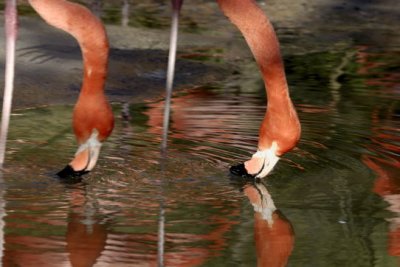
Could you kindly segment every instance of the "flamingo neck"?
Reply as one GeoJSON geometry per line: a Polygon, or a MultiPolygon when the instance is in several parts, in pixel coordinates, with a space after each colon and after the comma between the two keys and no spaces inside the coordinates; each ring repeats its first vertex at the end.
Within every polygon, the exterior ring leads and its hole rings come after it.
{"type": "Polygon", "coordinates": [[[103,55],[99,56],[94,56],[92,51],[88,52],[87,53],[83,52],[83,56],[84,60],[83,64],[84,66],[83,75],[83,79],[81,92],[84,96],[84,94],[103,94],[107,74],[108,48],[103,55]]]}
{"type": "Polygon", "coordinates": [[[104,87],[105,79],[107,71],[107,67],[109,46],[106,33],[103,25],[100,20],[96,17],[86,8],[78,4],[69,2],[64,0],[29,0],[29,2],[36,11],[48,24],[67,32],[73,36],[79,43],[82,53],[84,68],[84,75],[82,89],[82,94],[98,92],[102,94],[104,87]]]}
{"type": "Polygon", "coordinates": [[[246,40],[252,52],[262,74],[266,86],[269,103],[284,97],[288,98],[288,88],[283,63],[281,56],[279,43],[273,27],[263,11],[258,7],[255,1],[251,0],[218,0],[218,2],[225,15],[235,24],[242,33],[246,40]]]}
{"type": "Polygon", "coordinates": [[[300,137],[301,127],[297,115],[290,97],[278,40],[273,27],[262,9],[259,8],[255,0],[218,0],[220,7],[224,13],[238,28],[242,33],[250,48],[258,65],[265,83],[268,101],[268,105],[265,117],[260,128],[259,141],[258,146],[261,151],[266,151],[272,148],[272,145],[275,141],[278,147],[275,154],[279,156],[293,148],[296,144],[300,137]]]}

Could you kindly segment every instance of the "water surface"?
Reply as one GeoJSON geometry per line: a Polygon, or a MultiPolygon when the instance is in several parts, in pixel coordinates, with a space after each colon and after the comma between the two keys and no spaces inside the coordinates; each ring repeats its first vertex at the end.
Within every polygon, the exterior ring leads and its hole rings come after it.
{"type": "MultiPolygon", "coordinates": [[[[114,134],[105,144],[97,168],[79,184],[63,184],[53,175],[75,151],[73,137],[68,123],[72,106],[55,106],[15,111],[12,119],[7,168],[3,175],[2,197],[5,204],[3,266],[41,266],[50,262],[55,266],[87,260],[87,266],[113,266],[156,265],[159,253],[160,215],[162,211],[165,222],[162,231],[165,241],[163,253],[166,266],[255,266],[257,245],[273,240],[264,232],[254,230],[258,223],[253,201],[243,189],[256,186],[228,176],[228,165],[248,158],[256,146],[257,130],[265,109],[264,95],[261,81],[254,72],[254,77],[233,76],[230,81],[212,86],[192,88],[176,93],[173,99],[168,155],[163,158],[160,152],[163,100],[129,105],[129,119],[118,118],[114,134]],[[260,80],[251,87],[244,81],[252,78],[260,80]],[[260,234],[258,244],[254,240],[254,234],[260,234]]],[[[303,126],[303,135],[298,147],[282,159],[272,174],[262,181],[274,204],[293,230],[293,250],[288,260],[288,266],[396,266],[399,247],[397,210],[399,138],[398,50],[381,51],[364,47],[357,47],[349,51],[318,53],[286,58],[292,93],[303,126]],[[341,67],[338,78],[328,71],[334,63],[341,67]],[[311,62],[323,62],[317,66],[311,62]]],[[[115,113],[120,115],[121,105],[115,104],[115,113]]]]}
{"type": "MultiPolygon", "coordinates": [[[[249,56],[228,63],[220,59],[221,48],[208,50],[188,49],[180,58],[193,60],[194,64],[205,60],[224,64],[241,65],[222,81],[188,86],[174,93],[172,104],[172,112],[167,155],[160,153],[163,101],[161,97],[148,99],[135,104],[113,103],[117,119],[113,134],[104,145],[97,167],[80,183],[62,183],[54,174],[66,164],[75,151],[76,146],[70,125],[72,105],[57,105],[15,110],[11,122],[6,168],[0,181],[0,241],[0,258],[3,266],[156,266],[162,260],[166,266],[253,266],[257,265],[278,266],[287,262],[287,266],[397,266],[400,253],[399,183],[400,102],[400,47],[377,45],[356,39],[352,45],[323,48],[315,43],[316,49],[284,56],[292,96],[302,124],[302,137],[297,148],[283,157],[272,174],[258,183],[230,176],[228,170],[229,165],[248,159],[256,148],[258,129],[266,108],[264,88],[255,64],[249,56]]],[[[289,46],[294,37],[288,29],[284,43],[289,46]]]]}

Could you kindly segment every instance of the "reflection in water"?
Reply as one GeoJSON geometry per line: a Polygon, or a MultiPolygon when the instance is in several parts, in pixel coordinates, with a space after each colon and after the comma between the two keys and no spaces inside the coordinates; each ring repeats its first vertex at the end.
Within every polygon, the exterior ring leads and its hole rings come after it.
{"type": "Polygon", "coordinates": [[[1,172],[0,175],[0,267],[3,258],[4,244],[4,231],[5,225],[4,218],[6,215],[5,208],[6,204],[4,199],[5,185],[3,178],[3,174],[1,172]]]}
{"type": "Polygon", "coordinates": [[[107,235],[107,231],[106,224],[101,221],[101,216],[96,206],[96,196],[90,196],[88,185],[84,185],[81,187],[73,188],[70,193],[70,201],[71,209],[68,216],[68,221],[66,237],[66,250],[69,256],[69,260],[72,266],[83,267],[89,267],[94,265],[104,249],[106,245],[107,235]]]}
{"type": "MultiPolygon", "coordinates": [[[[182,4],[182,2],[179,3],[175,1],[172,1],[172,10],[171,23],[170,38],[168,60],[167,74],[166,79],[166,85],[165,104],[163,116],[163,131],[161,145],[161,171],[164,172],[164,165],[167,158],[167,149],[169,129],[171,106],[171,99],[172,95],[175,71],[177,46],[178,38],[179,15],[182,4]]],[[[165,232],[165,225],[164,194],[165,194],[164,190],[165,186],[164,182],[165,178],[160,182],[160,212],[159,217],[158,240],[158,266],[164,266],[164,254],[165,232]]]]}
{"type": "Polygon", "coordinates": [[[69,262],[71,266],[78,267],[89,267],[94,265],[106,246],[107,234],[106,224],[102,218],[101,214],[98,210],[95,196],[91,196],[90,190],[88,185],[77,184],[79,185],[67,185],[65,189],[68,191],[69,205],[69,210],[65,210],[68,215],[65,219],[67,223],[65,235],[65,243],[60,238],[55,230],[61,227],[64,223],[61,219],[58,211],[49,212],[53,214],[45,218],[40,216],[40,208],[34,205],[30,207],[31,212],[39,212],[31,218],[27,213],[26,215],[20,214],[26,221],[26,226],[23,222],[19,222],[19,218],[14,215],[8,216],[8,220],[18,225],[22,229],[28,229],[32,223],[33,227],[43,224],[47,225],[48,232],[46,236],[36,236],[35,231],[41,232],[40,228],[33,229],[30,235],[26,236],[19,233],[12,233],[6,235],[5,239],[9,248],[14,248],[5,250],[3,262],[4,266],[60,266],[60,264],[69,262]],[[61,251],[65,245],[65,254],[61,251]]]}
{"type": "Polygon", "coordinates": [[[280,267],[286,266],[289,257],[292,251],[294,244],[294,233],[291,224],[277,209],[265,185],[261,182],[247,183],[243,188],[245,194],[254,208],[254,235],[257,257],[257,266],[280,267]]]}
{"type": "MultiPolygon", "coordinates": [[[[160,165],[159,137],[150,133],[153,129],[145,126],[146,120],[142,119],[139,113],[123,116],[134,121],[118,121],[115,134],[110,141],[111,147],[105,155],[109,157],[106,164],[112,164],[112,158],[122,157],[125,159],[116,161],[117,166],[105,166],[98,172],[92,173],[87,185],[63,186],[48,178],[38,177],[25,170],[18,171],[25,177],[8,176],[10,183],[14,185],[7,193],[7,198],[13,205],[9,207],[6,252],[4,266],[11,266],[30,259],[33,266],[72,264],[76,266],[89,266],[94,262],[101,266],[156,266],[158,261],[163,260],[166,266],[197,266],[219,257],[230,246],[229,237],[235,224],[239,213],[239,203],[236,195],[230,196],[230,186],[225,184],[225,172],[215,174],[215,167],[187,153],[178,153],[172,150],[170,156],[160,165]],[[160,218],[160,211],[165,211],[165,223],[157,225],[160,218]],[[163,256],[157,254],[157,244],[165,243],[159,251],[163,256]],[[82,258],[81,252],[87,252],[87,258],[82,258]],[[160,209],[160,197],[164,204],[160,209]],[[159,234],[165,238],[163,243],[159,234]]],[[[17,117],[24,121],[24,127],[28,126],[32,115],[45,121],[71,113],[69,109],[54,110],[46,108],[27,111],[29,115],[17,117]]],[[[44,133],[38,137],[57,143],[56,138],[64,140],[62,133],[55,138],[44,133]]],[[[42,158],[42,151],[33,143],[21,142],[23,151],[24,143],[35,148],[37,158],[42,158]]],[[[47,161],[33,160],[34,164],[48,164],[47,169],[53,164],[47,161]]],[[[32,165],[34,171],[42,168],[32,165]]],[[[32,150],[28,149],[29,156],[32,150]]]]}
{"type": "Polygon", "coordinates": [[[400,182],[398,173],[399,166],[400,168],[399,162],[391,161],[393,162],[387,161],[378,157],[366,156],[364,159],[365,164],[373,170],[375,171],[378,176],[375,182],[374,186],[373,191],[382,197],[389,205],[388,210],[393,213],[394,218],[389,218],[388,220],[390,223],[389,230],[388,251],[390,255],[400,257],[400,182]]]}
{"type": "MultiPolygon", "coordinates": [[[[260,103],[264,100],[255,98],[251,95],[232,96],[233,92],[229,92],[231,95],[224,96],[216,93],[210,88],[195,88],[179,94],[172,98],[171,107],[172,112],[171,117],[171,124],[169,137],[174,144],[171,148],[174,149],[182,143],[187,143],[186,149],[190,149],[192,153],[210,161],[234,162],[237,157],[244,153],[252,151],[253,147],[257,144],[257,136],[259,124],[254,120],[262,118],[265,111],[265,105],[260,103]],[[234,151],[229,147],[223,148],[224,145],[234,145],[234,151]],[[238,119],[235,113],[242,114],[243,119],[238,119]]],[[[150,127],[148,131],[152,134],[159,135],[162,133],[162,113],[164,105],[163,101],[153,103],[149,103],[149,109],[145,113],[148,117],[147,125],[150,127]]],[[[225,93],[228,94],[228,88],[225,93]]]]}
{"type": "MultiPolygon", "coordinates": [[[[369,259],[379,253],[384,260],[388,260],[386,242],[368,237],[376,235],[387,236],[386,229],[371,231],[386,218],[376,218],[375,214],[381,214],[382,206],[378,198],[371,198],[368,168],[360,162],[360,155],[368,150],[364,161],[382,177],[389,176],[389,181],[396,181],[398,146],[398,114],[393,94],[388,104],[376,98],[367,98],[378,102],[365,103],[366,97],[362,98],[362,108],[354,104],[358,95],[350,95],[348,83],[336,91],[349,94],[339,99],[334,113],[328,109],[331,92],[319,92],[305,81],[302,85],[310,92],[295,90],[300,96],[307,95],[299,111],[304,125],[304,136],[299,149],[290,155],[304,170],[286,160],[268,180],[268,189],[277,193],[273,199],[289,218],[296,231],[296,244],[292,251],[294,239],[290,224],[275,208],[266,189],[259,184],[248,185],[243,189],[257,209],[254,213],[248,208],[248,200],[234,191],[226,178],[226,166],[249,153],[256,142],[258,124],[264,113],[263,99],[256,90],[244,91],[232,86],[222,89],[217,87],[199,88],[177,92],[172,99],[171,137],[163,172],[160,165],[163,101],[122,107],[125,121],[117,120],[115,132],[104,150],[104,158],[95,172],[88,176],[90,187],[81,185],[67,187],[36,176],[32,172],[42,173],[61,163],[57,161],[63,158],[75,148],[64,140],[74,138],[64,124],[72,108],[57,106],[18,112],[10,136],[10,164],[14,164],[18,171],[23,165],[31,168],[8,174],[6,199],[7,207],[4,266],[16,266],[21,259],[29,259],[33,266],[44,266],[43,262],[68,265],[73,261],[83,265],[95,262],[99,266],[154,266],[163,259],[165,266],[254,266],[257,251],[259,265],[265,260],[278,265],[288,261],[288,266],[334,266],[339,258],[345,266],[350,260],[347,251],[351,251],[360,263],[352,266],[368,266],[369,259]],[[91,252],[85,263],[77,248],[91,252]],[[87,242],[73,232],[79,232],[92,239],[94,243],[87,242]],[[34,127],[38,120],[47,125],[47,129],[34,127]],[[343,195],[344,208],[338,205],[337,195],[343,195]],[[373,109],[373,130],[371,135],[371,113],[373,109]],[[343,181],[343,188],[332,184],[343,181]],[[160,208],[160,195],[164,205],[160,208]]],[[[396,207],[393,195],[399,187],[389,182],[384,188],[375,190],[396,207]]],[[[393,220],[390,236],[396,236],[398,226],[393,220]]],[[[398,248],[396,239],[392,237],[389,246],[398,248]]]]}
{"type": "Polygon", "coordinates": [[[375,172],[377,176],[374,184],[373,191],[383,198],[389,205],[387,209],[393,214],[393,218],[388,218],[389,223],[388,236],[388,253],[393,256],[397,257],[400,264],[400,164],[400,114],[398,104],[396,100],[400,96],[399,91],[400,85],[398,72],[389,73],[382,77],[379,71],[380,68],[385,68],[385,62],[378,60],[376,55],[368,52],[368,47],[363,46],[359,48],[358,57],[358,61],[361,65],[359,73],[368,77],[364,82],[370,86],[375,86],[380,90],[385,91],[392,100],[385,106],[380,108],[376,107],[371,113],[371,142],[367,147],[369,153],[363,154],[363,161],[369,168],[375,172]]]}
{"type": "MultiPolygon", "coordinates": [[[[261,82],[242,85],[243,79],[256,81],[259,73],[237,74],[229,84],[205,86],[177,92],[173,95],[168,155],[162,162],[161,150],[163,101],[146,102],[123,107],[124,121],[117,120],[114,134],[105,146],[99,168],[85,178],[88,185],[65,186],[45,175],[74,149],[71,130],[64,122],[70,119],[71,107],[57,106],[17,111],[10,134],[10,165],[13,172],[7,172],[7,192],[3,192],[7,215],[0,222],[6,221],[3,266],[17,266],[23,260],[31,262],[29,266],[69,266],[73,264],[104,266],[155,266],[162,260],[166,266],[255,266],[255,262],[296,266],[398,266],[376,263],[376,258],[385,263],[397,259],[388,256],[385,236],[389,235],[389,252],[398,256],[398,216],[390,220],[389,232],[386,226],[387,213],[382,212],[385,201],[369,191],[374,181],[370,168],[378,174],[374,190],[390,204],[390,209],[398,212],[398,160],[399,148],[398,80],[389,73],[397,73],[396,65],[375,67],[363,75],[356,72],[360,63],[344,53],[307,54],[290,58],[290,80],[294,81],[293,92],[304,127],[304,135],[298,149],[286,157],[275,173],[265,181],[277,205],[290,219],[290,223],[277,211],[265,187],[261,184],[248,184],[243,190],[255,207],[255,213],[249,208],[248,199],[232,188],[227,177],[227,166],[248,156],[256,142],[259,123],[265,111],[261,82]],[[333,85],[334,91],[322,90],[325,83],[336,81],[341,85],[333,85]],[[331,65],[325,65],[327,57],[334,63],[336,75],[331,76],[331,65]],[[88,257],[82,260],[80,250],[87,252],[88,257]],[[291,224],[296,231],[296,242],[293,248],[294,239],[291,224]],[[369,86],[364,85],[365,75],[369,76],[369,86]],[[317,76],[320,80],[304,78],[317,76]]],[[[400,58],[394,53],[386,56],[358,57],[369,64],[400,58]]],[[[115,105],[115,111],[121,111],[120,105],[115,105]]]]}
{"type": "Polygon", "coordinates": [[[158,240],[157,238],[158,247],[157,245],[158,251],[157,256],[158,266],[164,266],[164,260],[165,240],[165,215],[164,202],[162,198],[160,201],[159,226],[158,229],[158,240]]]}

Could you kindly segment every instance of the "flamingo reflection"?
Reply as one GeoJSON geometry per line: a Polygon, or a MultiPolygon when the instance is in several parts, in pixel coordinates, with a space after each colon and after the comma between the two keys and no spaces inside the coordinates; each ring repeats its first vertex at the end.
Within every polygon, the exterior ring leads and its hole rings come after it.
{"type": "MultiPolygon", "coordinates": [[[[117,181],[107,189],[87,184],[65,185],[65,193],[59,198],[52,195],[47,199],[41,195],[37,197],[35,193],[25,194],[18,190],[9,190],[4,197],[14,204],[9,205],[6,218],[7,222],[6,228],[4,256],[0,265],[5,267],[12,266],[141,266],[157,266],[157,238],[156,219],[159,202],[153,198],[133,199],[133,202],[120,197],[128,192],[132,193],[132,188],[124,182],[117,181]]],[[[187,205],[187,199],[193,196],[193,189],[181,189],[179,192],[175,190],[169,194],[165,204],[167,212],[164,259],[165,266],[200,266],[224,253],[230,245],[228,236],[234,232],[234,226],[238,224],[237,218],[240,212],[240,203],[234,200],[229,206],[226,199],[212,198],[208,190],[203,192],[207,196],[197,198],[195,205],[204,206],[195,213],[202,214],[201,220],[182,219],[182,205],[187,205]],[[214,207],[225,207],[222,211],[214,207]],[[192,224],[197,224],[201,226],[193,228],[192,224]]],[[[135,190],[143,192],[140,183],[135,190]]]]}
{"type": "MultiPolygon", "coordinates": [[[[398,135],[398,128],[390,126],[380,119],[376,111],[373,115],[373,144],[371,148],[374,151],[379,150],[389,152],[379,156],[365,154],[362,159],[366,165],[377,174],[374,186],[373,191],[382,197],[389,205],[387,209],[393,213],[395,217],[390,219],[388,247],[388,251],[390,255],[400,257],[400,181],[399,177],[400,163],[398,156],[400,153],[400,148],[394,144],[400,141],[400,137],[398,135]]],[[[390,118],[394,111],[393,107],[389,113],[388,112],[390,118]]]]}
{"type": "MultiPolygon", "coordinates": [[[[58,215],[52,216],[47,216],[45,219],[38,216],[28,219],[33,221],[37,224],[48,224],[50,228],[57,229],[57,227],[64,226],[67,221],[65,238],[65,242],[55,236],[50,235],[50,239],[33,235],[28,236],[20,233],[16,234],[10,233],[5,236],[5,241],[6,247],[2,261],[3,266],[60,266],[89,267],[94,265],[105,248],[107,237],[107,224],[103,222],[101,212],[96,208],[95,199],[89,196],[90,192],[85,185],[75,185],[69,189],[69,208],[68,216],[64,218],[58,215]],[[60,253],[64,247],[66,252],[60,253]],[[61,251],[57,251],[59,247],[61,251]],[[58,219],[51,219],[53,217],[58,219]]],[[[12,221],[19,221],[17,215],[9,214],[8,220],[12,221]]],[[[20,227],[25,228],[22,224],[20,227]]]]}
{"type": "Polygon", "coordinates": [[[69,216],[66,237],[66,249],[69,256],[69,260],[72,266],[83,267],[93,266],[105,248],[107,237],[107,225],[99,219],[102,217],[98,210],[96,210],[95,199],[86,196],[87,190],[86,186],[83,188],[76,188],[71,193],[71,210],[69,216]]]}
{"type": "Polygon", "coordinates": [[[387,160],[371,156],[365,156],[363,160],[366,165],[373,170],[378,175],[374,186],[373,191],[382,197],[390,206],[386,209],[394,214],[395,218],[388,219],[390,223],[389,230],[388,251],[390,255],[400,257],[400,194],[400,181],[398,175],[400,167],[400,163],[393,160],[387,160]]]}
{"type": "MultiPolygon", "coordinates": [[[[359,46],[357,53],[357,61],[361,66],[358,72],[362,75],[367,75],[365,82],[368,86],[374,86],[379,88],[379,93],[384,92],[386,96],[390,96],[390,102],[383,108],[376,107],[372,112],[371,117],[371,131],[372,133],[371,142],[366,148],[374,153],[373,154],[365,153],[362,159],[365,164],[378,175],[377,176],[374,184],[373,191],[384,199],[390,205],[386,208],[395,215],[389,219],[388,250],[389,255],[396,256],[400,261],[400,179],[399,175],[400,171],[400,161],[398,156],[400,153],[400,148],[398,144],[400,141],[399,129],[400,129],[399,121],[395,119],[399,116],[398,104],[396,100],[391,99],[398,97],[399,79],[399,73],[394,72],[381,76],[375,71],[379,68],[379,74],[384,66],[384,61],[378,59],[377,55],[368,52],[368,47],[364,46],[359,46]]],[[[384,56],[392,57],[392,55],[379,55],[384,56]]]]}
{"type": "MultiPolygon", "coordinates": [[[[171,116],[170,137],[178,139],[194,139],[199,140],[206,139],[211,142],[219,143],[234,142],[238,142],[238,147],[243,138],[237,136],[237,126],[233,124],[235,116],[223,111],[235,108],[235,104],[226,101],[222,101],[215,93],[209,91],[205,88],[196,88],[185,91],[187,93],[176,95],[172,100],[171,105],[171,109],[177,112],[172,112],[171,116]],[[214,115],[218,112],[218,116],[214,115]]],[[[163,100],[158,102],[148,104],[149,109],[144,112],[148,117],[147,125],[150,126],[149,133],[160,135],[163,130],[162,111],[165,104],[163,100]]],[[[257,107],[253,107],[249,104],[249,113],[257,112],[257,107]]]]}
{"type": "Polygon", "coordinates": [[[288,259],[291,254],[294,244],[294,232],[291,224],[276,207],[269,192],[266,187],[262,182],[257,181],[255,182],[246,184],[243,188],[244,193],[248,198],[254,209],[254,235],[258,266],[279,267],[286,266],[288,259]]]}

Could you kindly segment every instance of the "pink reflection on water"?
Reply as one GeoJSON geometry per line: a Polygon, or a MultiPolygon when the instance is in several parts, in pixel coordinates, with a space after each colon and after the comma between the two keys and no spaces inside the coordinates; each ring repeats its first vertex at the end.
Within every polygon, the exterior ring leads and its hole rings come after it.
{"type": "MultiPolygon", "coordinates": [[[[376,173],[377,177],[374,184],[373,191],[384,199],[390,206],[386,209],[393,213],[395,217],[387,219],[389,221],[388,238],[388,251],[389,255],[396,256],[400,261],[400,156],[400,133],[399,122],[395,118],[398,114],[396,108],[396,102],[392,100],[389,105],[380,108],[378,107],[373,110],[371,117],[371,143],[366,147],[372,153],[364,154],[362,158],[363,162],[372,170],[376,173]]],[[[385,67],[384,63],[376,59],[383,56],[390,57],[391,53],[378,55],[369,53],[367,47],[360,47],[358,53],[358,63],[363,64],[358,73],[367,75],[366,84],[371,85],[378,86],[378,90],[390,92],[389,97],[395,99],[399,96],[396,90],[400,85],[400,77],[398,73],[391,72],[387,74],[383,73],[381,68],[385,67]]]]}
{"type": "Polygon", "coordinates": [[[294,232],[291,224],[279,211],[275,206],[271,196],[264,184],[257,182],[253,184],[246,184],[243,188],[245,194],[254,208],[254,236],[256,248],[257,260],[257,266],[262,266],[277,267],[286,266],[288,259],[292,252],[294,245],[294,232]]]}
{"type": "MultiPolygon", "coordinates": [[[[230,138],[235,139],[232,129],[236,129],[236,125],[229,123],[236,118],[235,114],[230,113],[229,110],[231,108],[230,103],[222,100],[216,94],[198,88],[188,92],[190,93],[175,96],[172,100],[171,107],[172,112],[171,117],[171,137],[184,139],[208,137],[212,138],[212,142],[225,142],[230,138]]],[[[150,117],[147,123],[150,127],[149,132],[156,134],[161,134],[162,128],[162,111],[165,103],[161,100],[160,102],[149,104],[150,109],[144,113],[150,117]]]]}
{"type": "MultiPolygon", "coordinates": [[[[158,210],[158,200],[150,201],[144,199],[140,201],[139,212],[134,208],[138,200],[124,202],[119,196],[127,194],[124,190],[133,190],[121,185],[121,187],[115,186],[106,191],[110,194],[105,195],[84,186],[69,188],[66,197],[68,203],[58,203],[54,210],[48,201],[55,201],[53,197],[35,196],[29,195],[29,200],[24,198],[21,203],[21,192],[8,191],[6,198],[17,204],[17,208],[8,207],[6,228],[8,232],[5,236],[5,252],[2,261],[2,266],[146,266],[157,266],[157,231],[151,227],[146,229],[146,225],[156,224],[153,213],[143,214],[143,210],[158,210]],[[119,227],[132,229],[134,233],[121,231],[115,229],[119,227]],[[110,221],[124,219],[124,223],[110,221]],[[117,209],[118,215],[113,215],[117,209]]],[[[183,218],[175,221],[167,218],[176,211],[176,205],[188,198],[193,197],[193,187],[169,194],[166,204],[166,243],[164,257],[164,261],[167,266],[198,266],[219,255],[228,246],[226,236],[238,222],[235,218],[240,214],[240,202],[229,205],[223,213],[213,212],[204,214],[204,219],[195,223],[207,230],[202,230],[198,233],[186,230],[179,230],[176,226],[188,224],[183,218]]],[[[199,193],[198,205],[207,205],[212,209],[216,207],[226,207],[225,200],[207,196],[202,197],[201,189],[199,193]]],[[[141,187],[135,189],[141,191],[141,187]]]]}
{"type": "Polygon", "coordinates": [[[358,74],[368,76],[364,83],[369,86],[374,86],[379,88],[380,96],[385,97],[389,97],[393,98],[398,99],[400,98],[400,72],[393,71],[387,72],[383,71],[387,64],[387,62],[393,59],[397,59],[399,56],[399,52],[394,52],[390,51],[386,53],[372,53],[368,51],[369,47],[367,46],[357,46],[357,60],[356,62],[360,64],[360,68],[358,70],[358,74]],[[384,62],[381,58],[386,57],[386,59],[384,62]]]}
{"type": "MultiPolygon", "coordinates": [[[[229,163],[236,159],[241,154],[229,150],[223,145],[229,145],[232,149],[236,149],[248,153],[256,149],[258,138],[258,129],[265,111],[265,107],[261,105],[254,105],[254,97],[241,97],[230,99],[219,94],[214,93],[204,88],[196,88],[175,95],[172,99],[171,106],[171,118],[170,125],[169,140],[177,140],[195,144],[184,148],[190,149],[192,154],[201,156],[208,161],[213,160],[219,160],[225,163],[229,163]]],[[[164,101],[148,104],[149,109],[145,113],[149,118],[147,124],[149,127],[148,132],[160,136],[162,132],[162,126],[164,101]]],[[[170,144],[169,149],[175,149],[177,145],[171,146],[170,144]]]]}
{"type": "MultiPolygon", "coordinates": [[[[10,233],[5,235],[5,241],[6,247],[3,259],[3,266],[92,266],[97,260],[104,248],[107,236],[105,226],[96,221],[89,224],[83,224],[82,209],[84,209],[86,200],[82,189],[75,189],[69,195],[71,208],[69,211],[63,208],[52,211],[50,210],[46,212],[47,208],[42,204],[39,206],[35,206],[37,200],[25,201],[25,206],[18,208],[25,211],[17,213],[13,211],[8,212],[7,220],[9,221],[6,227],[14,230],[18,229],[18,233],[10,233]],[[41,233],[44,229],[48,229],[49,233],[45,234],[41,233]],[[62,234],[65,225],[66,229],[65,238],[62,234]],[[26,225],[19,223],[12,223],[26,221],[26,225]],[[27,229],[25,235],[23,229],[27,229]],[[34,229],[35,226],[41,226],[34,229]]],[[[12,198],[14,196],[9,193],[6,198],[12,198]]]]}

